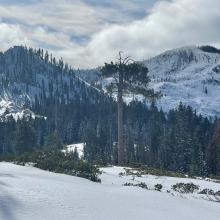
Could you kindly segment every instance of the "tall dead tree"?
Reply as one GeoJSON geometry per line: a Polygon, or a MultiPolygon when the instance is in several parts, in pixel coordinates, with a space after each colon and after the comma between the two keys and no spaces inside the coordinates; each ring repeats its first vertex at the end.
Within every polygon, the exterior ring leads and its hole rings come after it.
{"type": "Polygon", "coordinates": [[[159,97],[160,93],[156,92],[155,93],[153,89],[149,89],[148,87],[150,80],[148,73],[148,68],[144,65],[142,63],[136,62],[129,57],[123,57],[121,52],[119,52],[119,57],[116,62],[106,63],[100,70],[100,75],[104,78],[109,78],[110,83],[106,87],[106,89],[109,93],[117,95],[118,113],[118,165],[125,165],[126,161],[125,149],[123,137],[123,95],[128,94],[140,94],[147,98],[154,99],[159,97]]]}

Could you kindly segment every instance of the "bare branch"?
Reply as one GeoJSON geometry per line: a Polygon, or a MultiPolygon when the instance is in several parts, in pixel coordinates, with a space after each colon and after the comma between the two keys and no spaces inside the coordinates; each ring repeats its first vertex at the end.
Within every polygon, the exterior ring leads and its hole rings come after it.
{"type": "Polygon", "coordinates": [[[127,65],[130,61],[135,63],[136,61],[130,58],[123,64],[127,65]]]}

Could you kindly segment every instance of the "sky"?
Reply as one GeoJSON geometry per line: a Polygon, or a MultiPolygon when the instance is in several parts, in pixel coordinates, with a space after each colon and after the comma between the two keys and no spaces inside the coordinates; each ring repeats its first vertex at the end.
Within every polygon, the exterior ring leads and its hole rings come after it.
{"type": "Polygon", "coordinates": [[[220,47],[220,0],[111,0],[0,0],[0,50],[4,51],[15,45],[25,45],[29,47],[42,48],[51,52],[58,58],[62,58],[75,68],[91,68],[103,65],[105,62],[114,61],[117,57],[118,52],[122,51],[136,60],[143,60],[156,55],[166,50],[189,45],[209,45],[220,47]]]}

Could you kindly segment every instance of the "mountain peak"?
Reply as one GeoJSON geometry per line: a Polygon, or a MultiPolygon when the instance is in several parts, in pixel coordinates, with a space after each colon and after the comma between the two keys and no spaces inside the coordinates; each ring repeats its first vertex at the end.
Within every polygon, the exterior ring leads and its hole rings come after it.
{"type": "Polygon", "coordinates": [[[159,90],[164,94],[163,98],[158,103],[163,109],[167,111],[177,106],[179,102],[192,106],[197,112],[207,116],[220,116],[219,106],[220,100],[220,76],[220,54],[217,48],[209,46],[203,46],[199,47],[195,46],[188,46],[167,51],[157,56],[143,62],[148,68],[152,81],[151,85],[154,89],[159,90]]]}

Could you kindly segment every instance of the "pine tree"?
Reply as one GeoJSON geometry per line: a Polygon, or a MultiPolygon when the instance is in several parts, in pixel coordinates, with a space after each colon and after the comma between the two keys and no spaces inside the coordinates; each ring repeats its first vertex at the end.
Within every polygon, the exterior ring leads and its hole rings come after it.
{"type": "Polygon", "coordinates": [[[14,143],[16,152],[21,153],[29,151],[34,148],[36,147],[36,132],[32,126],[29,121],[25,121],[25,119],[24,119],[19,122],[18,123],[15,133],[15,139],[14,143]]]}
{"type": "Polygon", "coordinates": [[[53,133],[47,136],[46,139],[44,148],[47,149],[54,150],[61,149],[63,148],[63,144],[61,140],[56,132],[53,132],[53,133]]]}
{"type": "Polygon", "coordinates": [[[218,120],[215,122],[214,131],[208,147],[208,153],[207,151],[208,160],[208,164],[209,170],[212,174],[216,174],[215,175],[220,173],[220,120],[218,120]]]}
{"type": "Polygon", "coordinates": [[[114,63],[112,62],[108,64],[107,63],[100,69],[101,77],[110,77],[114,80],[107,86],[107,91],[110,93],[117,92],[118,114],[118,164],[124,165],[126,160],[125,155],[125,147],[123,137],[123,95],[126,93],[141,94],[148,98],[155,98],[159,97],[159,93],[155,93],[152,89],[148,89],[148,85],[150,81],[148,74],[148,68],[142,64],[135,62],[129,57],[123,58],[122,56],[122,52],[119,52],[119,56],[118,61],[114,63]]]}

